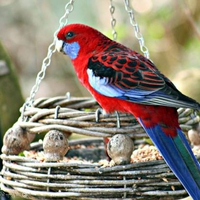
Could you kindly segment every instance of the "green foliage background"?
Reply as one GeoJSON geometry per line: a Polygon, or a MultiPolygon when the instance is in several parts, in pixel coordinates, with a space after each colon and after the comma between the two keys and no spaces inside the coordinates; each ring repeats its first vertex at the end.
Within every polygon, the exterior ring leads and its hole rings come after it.
{"type": "MultiPolygon", "coordinates": [[[[200,32],[199,28],[200,20],[200,5],[198,0],[179,1],[167,0],[160,1],[158,0],[130,0],[131,3],[135,10],[135,17],[139,24],[142,33],[145,39],[145,43],[150,52],[150,57],[161,71],[173,80],[179,77],[179,72],[193,68],[200,70],[199,62],[200,40],[200,32]]],[[[44,1],[34,0],[30,1],[24,0],[0,0],[0,38],[10,55],[17,69],[23,93],[25,97],[29,96],[30,91],[35,81],[36,75],[40,69],[43,58],[46,56],[48,46],[52,41],[54,31],[58,28],[58,23],[59,19],[64,13],[65,4],[69,1],[63,0],[56,1],[54,0],[42,0],[44,1]]],[[[88,96],[89,94],[79,83],[77,80],[69,59],[60,54],[56,53],[52,59],[52,64],[47,71],[47,74],[36,97],[62,95],[69,91],[76,96],[88,96]]],[[[112,31],[110,23],[109,0],[100,1],[98,0],[87,0],[81,1],[75,0],[74,6],[74,10],[69,17],[69,23],[84,23],[94,27],[106,34],[112,37],[112,31]]],[[[116,9],[114,15],[117,21],[116,29],[118,33],[118,41],[126,45],[135,50],[139,51],[139,45],[134,35],[133,28],[130,24],[128,15],[124,8],[123,0],[115,0],[113,3],[116,9]]]]}

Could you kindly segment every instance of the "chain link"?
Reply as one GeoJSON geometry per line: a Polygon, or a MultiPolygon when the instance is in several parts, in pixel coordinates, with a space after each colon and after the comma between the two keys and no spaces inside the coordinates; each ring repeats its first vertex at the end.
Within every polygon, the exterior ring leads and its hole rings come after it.
{"type": "Polygon", "coordinates": [[[54,36],[53,42],[49,45],[47,55],[43,60],[41,69],[37,75],[35,84],[32,88],[29,96],[23,106],[22,111],[22,120],[24,120],[24,113],[26,109],[27,106],[31,106],[30,107],[33,105],[36,93],[38,92],[41,81],[43,80],[46,74],[46,70],[49,65],[50,65],[51,61],[52,54],[56,52],[56,44],[57,34],[60,29],[61,28],[68,23],[68,18],[69,14],[73,11],[74,7],[74,0],[70,0],[66,5],[65,7],[65,11],[64,15],[60,18],[59,23],[59,27],[54,33],[53,38],[54,36]]]}
{"type": "Polygon", "coordinates": [[[129,0],[124,0],[125,8],[125,9],[128,13],[129,14],[130,22],[134,29],[135,37],[138,39],[140,47],[141,52],[145,55],[144,56],[148,58],[149,60],[149,51],[147,47],[146,47],[144,43],[144,39],[139,29],[139,27],[134,16],[134,12],[132,8],[131,7],[129,0]]]}
{"type": "Polygon", "coordinates": [[[116,42],[117,38],[117,33],[115,29],[116,23],[116,19],[114,17],[115,8],[113,4],[113,2],[114,1],[110,0],[110,4],[109,8],[111,16],[111,24],[112,30],[113,40],[115,40],[116,42]]]}

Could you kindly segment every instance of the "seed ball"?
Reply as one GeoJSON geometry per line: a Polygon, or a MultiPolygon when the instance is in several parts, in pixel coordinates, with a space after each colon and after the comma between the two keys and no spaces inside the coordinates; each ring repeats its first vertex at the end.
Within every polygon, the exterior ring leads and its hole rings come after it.
{"type": "Polygon", "coordinates": [[[32,133],[28,130],[27,131],[27,136],[30,144],[35,138],[36,134],[32,133]]]}
{"type": "Polygon", "coordinates": [[[200,122],[195,128],[188,131],[188,137],[190,141],[193,146],[200,146],[200,122]]]}
{"type": "Polygon", "coordinates": [[[113,160],[115,164],[120,165],[126,164],[130,163],[130,159],[133,151],[134,145],[133,141],[129,136],[122,134],[117,134],[113,136],[108,143],[107,148],[107,150],[108,154],[112,160],[113,160]]]}
{"type": "Polygon", "coordinates": [[[45,136],[43,141],[43,145],[45,156],[45,160],[48,161],[55,161],[62,160],[66,153],[67,153],[69,145],[68,146],[68,141],[65,134],[63,132],[56,130],[50,130],[45,136]]]}
{"type": "Polygon", "coordinates": [[[30,142],[27,133],[26,129],[25,129],[21,127],[17,124],[15,124],[12,128],[8,129],[4,136],[3,140],[3,144],[2,151],[4,154],[11,155],[17,155],[21,152],[25,150],[31,149],[30,148],[30,142]]]}

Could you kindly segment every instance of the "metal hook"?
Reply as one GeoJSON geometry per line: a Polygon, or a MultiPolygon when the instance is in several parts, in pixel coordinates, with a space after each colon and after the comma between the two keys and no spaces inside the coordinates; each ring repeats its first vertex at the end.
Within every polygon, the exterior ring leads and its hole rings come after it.
{"type": "Polygon", "coordinates": [[[117,128],[120,128],[121,126],[120,119],[120,115],[118,111],[115,111],[117,122],[117,128]]]}
{"type": "Polygon", "coordinates": [[[59,119],[58,118],[59,111],[61,107],[60,106],[56,106],[54,116],[55,119],[59,119]]]}
{"type": "Polygon", "coordinates": [[[70,100],[71,96],[70,92],[67,92],[66,95],[67,99],[70,100]]]}

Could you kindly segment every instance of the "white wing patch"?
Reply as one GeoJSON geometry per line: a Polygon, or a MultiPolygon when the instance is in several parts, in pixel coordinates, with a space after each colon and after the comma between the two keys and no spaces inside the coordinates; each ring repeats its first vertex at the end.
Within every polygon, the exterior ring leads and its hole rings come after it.
{"type": "Polygon", "coordinates": [[[113,85],[110,85],[108,82],[108,78],[104,77],[95,76],[92,70],[91,69],[87,69],[87,73],[89,78],[89,82],[92,87],[101,94],[106,95],[104,96],[115,97],[123,96],[124,92],[120,89],[113,85]]]}

